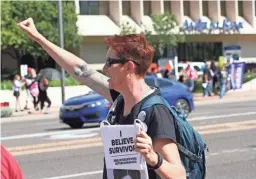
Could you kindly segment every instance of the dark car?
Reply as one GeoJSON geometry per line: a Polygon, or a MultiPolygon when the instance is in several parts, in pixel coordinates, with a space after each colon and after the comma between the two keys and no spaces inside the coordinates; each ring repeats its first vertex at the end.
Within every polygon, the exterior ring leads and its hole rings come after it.
{"type": "MultiPolygon", "coordinates": [[[[105,120],[107,114],[112,103],[108,101],[98,94],[93,91],[85,95],[69,98],[63,105],[60,109],[60,120],[64,123],[68,125],[73,128],[81,128],[84,123],[99,123],[103,120],[105,120]]],[[[159,88],[161,92],[161,96],[163,96],[171,106],[176,106],[177,110],[181,112],[186,118],[190,112],[194,109],[193,97],[192,94],[186,86],[181,83],[167,79],[163,78],[149,77],[148,75],[145,79],[146,83],[150,86],[154,86],[159,88]]]]}

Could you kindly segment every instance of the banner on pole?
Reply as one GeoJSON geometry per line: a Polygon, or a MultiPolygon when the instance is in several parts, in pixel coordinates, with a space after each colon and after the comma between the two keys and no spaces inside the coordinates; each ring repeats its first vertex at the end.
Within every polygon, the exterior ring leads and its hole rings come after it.
{"type": "Polygon", "coordinates": [[[245,69],[245,62],[236,62],[231,65],[231,74],[232,78],[231,76],[232,87],[234,90],[239,89],[243,88],[242,87],[243,82],[243,78],[245,69]]]}

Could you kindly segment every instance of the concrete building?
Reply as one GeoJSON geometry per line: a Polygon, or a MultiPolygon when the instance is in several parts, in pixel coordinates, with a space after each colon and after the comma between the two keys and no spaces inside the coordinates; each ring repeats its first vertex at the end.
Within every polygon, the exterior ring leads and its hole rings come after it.
{"type": "Polygon", "coordinates": [[[120,0],[112,1],[85,1],[75,0],[78,17],[77,24],[79,28],[79,34],[85,37],[80,49],[80,57],[92,64],[99,64],[104,63],[106,50],[107,50],[103,42],[105,36],[115,35],[120,33],[120,28],[122,24],[128,22],[139,32],[145,26],[152,29],[152,20],[150,15],[153,14],[169,12],[175,15],[179,26],[183,28],[183,31],[186,35],[186,43],[179,44],[178,49],[178,54],[179,60],[190,60],[195,61],[210,60],[224,54],[224,47],[231,45],[241,46],[241,58],[247,62],[256,61],[256,4],[254,0],[242,1],[234,0],[223,1],[219,0],[207,1],[199,0],[181,1],[162,0],[150,1],[140,0],[124,1],[120,0]]]}
{"type": "MultiPolygon", "coordinates": [[[[256,63],[256,2],[253,0],[242,1],[234,0],[220,1],[222,0],[211,0],[207,1],[199,0],[192,0],[188,1],[180,0],[154,0],[156,1],[134,0],[126,1],[122,0],[106,1],[74,0],[78,17],[77,25],[78,27],[78,33],[84,37],[84,39],[80,47],[77,51],[77,55],[84,59],[96,69],[102,68],[105,59],[105,55],[107,50],[104,44],[104,37],[114,35],[120,33],[120,28],[124,23],[128,22],[139,32],[145,27],[152,30],[152,23],[151,14],[156,14],[169,12],[175,15],[179,26],[182,27],[183,31],[186,35],[186,43],[179,44],[177,50],[179,60],[199,61],[206,60],[211,60],[224,54],[224,47],[229,46],[240,46],[241,50],[241,58],[246,61],[256,63]]],[[[13,68],[18,68],[14,65],[18,62],[7,55],[2,56],[2,67],[13,68]]]]}

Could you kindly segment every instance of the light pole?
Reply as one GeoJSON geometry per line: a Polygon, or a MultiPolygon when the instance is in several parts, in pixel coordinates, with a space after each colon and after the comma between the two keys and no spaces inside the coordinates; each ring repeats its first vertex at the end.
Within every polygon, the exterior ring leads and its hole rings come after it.
{"type": "MultiPolygon", "coordinates": [[[[58,0],[58,13],[59,29],[59,43],[61,48],[64,48],[64,42],[63,27],[62,9],[62,0],[58,0]]],[[[62,104],[64,103],[65,99],[65,91],[64,86],[65,86],[64,82],[65,76],[65,72],[63,68],[61,68],[61,84],[62,100],[62,104]]]]}

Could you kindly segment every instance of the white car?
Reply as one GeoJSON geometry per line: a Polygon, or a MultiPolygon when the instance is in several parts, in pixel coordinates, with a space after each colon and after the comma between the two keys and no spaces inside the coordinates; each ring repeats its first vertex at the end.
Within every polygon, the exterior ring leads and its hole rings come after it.
{"type": "MultiPolygon", "coordinates": [[[[190,63],[192,67],[192,68],[196,70],[199,76],[202,76],[203,75],[203,71],[205,67],[205,63],[203,62],[192,62],[190,63]]],[[[179,74],[180,72],[183,68],[186,68],[184,67],[188,64],[184,63],[179,63],[178,66],[178,70],[179,74]]]]}

